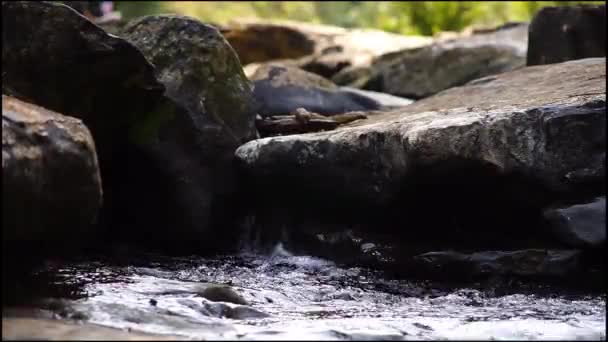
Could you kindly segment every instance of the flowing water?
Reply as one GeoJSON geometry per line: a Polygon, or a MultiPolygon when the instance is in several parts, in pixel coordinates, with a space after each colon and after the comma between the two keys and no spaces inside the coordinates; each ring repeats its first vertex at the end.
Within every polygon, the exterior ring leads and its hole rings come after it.
{"type": "Polygon", "coordinates": [[[63,310],[63,317],[76,318],[103,325],[146,332],[176,335],[194,339],[375,339],[398,340],[437,339],[568,339],[605,340],[606,312],[606,296],[580,296],[520,294],[498,294],[472,289],[439,289],[430,284],[390,279],[385,274],[369,269],[336,265],[330,261],[308,256],[292,255],[279,246],[269,255],[251,253],[207,259],[198,257],[181,258],[149,257],[146,263],[134,261],[116,265],[103,261],[90,260],[46,267],[45,273],[64,286],[72,285],[78,290],[68,298],[43,301],[57,312],[63,310]],[[236,304],[212,302],[199,296],[201,283],[228,284],[251,304],[232,318],[223,317],[217,309],[243,307],[236,304]]]}

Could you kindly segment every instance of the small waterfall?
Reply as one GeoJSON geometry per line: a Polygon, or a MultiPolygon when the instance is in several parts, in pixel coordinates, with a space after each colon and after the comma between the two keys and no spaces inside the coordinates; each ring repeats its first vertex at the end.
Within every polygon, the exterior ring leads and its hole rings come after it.
{"type": "Polygon", "coordinates": [[[293,256],[293,254],[286,250],[282,242],[278,242],[275,246],[271,254],[271,258],[278,257],[289,257],[293,256]]]}
{"type": "Polygon", "coordinates": [[[293,255],[284,248],[285,244],[288,244],[289,238],[288,228],[282,224],[280,230],[273,227],[264,226],[256,223],[256,217],[253,215],[248,215],[243,220],[240,226],[241,233],[239,238],[238,247],[239,252],[246,255],[257,254],[270,255],[271,257],[278,256],[291,256],[293,255]]]}

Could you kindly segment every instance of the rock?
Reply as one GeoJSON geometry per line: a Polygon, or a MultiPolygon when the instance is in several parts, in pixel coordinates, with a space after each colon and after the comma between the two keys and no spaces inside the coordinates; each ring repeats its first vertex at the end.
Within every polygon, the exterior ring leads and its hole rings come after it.
{"type": "MultiPolygon", "coordinates": [[[[135,179],[129,179],[130,171],[138,161],[132,154],[139,137],[147,130],[153,134],[160,122],[153,115],[164,90],[164,86],[156,81],[152,67],[135,47],[122,39],[108,34],[69,7],[57,3],[17,1],[2,3],[2,22],[3,32],[14,32],[14,35],[4,35],[2,49],[3,93],[82,120],[90,130],[95,140],[103,182],[104,204],[99,221],[110,226],[124,220],[124,216],[114,222],[112,217],[120,216],[120,209],[127,212],[134,209],[140,201],[132,194],[121,203],[122,191],[128,192],[126,185],[132,184],[135,179]]],[[[137,175],[136,179],[142,178],[138,171],[137,175]]]]}
{"type": "Polygon", "coordinates": [[[205,314],[220,318],[224,318],[237,319],[241,320],[263,318],[270,317],[270,315],[256,309],[250,307],[237,305],[238,306],[231,306],[227,304],[223,303],[203,303],[204,310],[206,311],[205,314]]]}
{"type": "Polygon", "coordinates": [[[579,5],[576,6],[545,7],[538,11],[530,24],[529,33],[529,47],[527,55],[527,65],[535,65],[557,63],[572,60],[593,57],[606,57],[606,9],[605,5],[579,5]]]}
{"type": "Polygon", "coordinates": [[[254,93],[261,106],[259,113],[262,117],[288,114],[299,108],[303,108],[309,111],[328,116],[353,111],[378,110],[381,106],[379,102],[367,96],[350,91],[342,91],[330,81],[317,75],[292,67],[270,64],[257,69],[251,79],[254,83],[254,93]]]}
{"type": "Polygon", "coordinates": [[[378,30],[364,29],[354,29],[350,30],[339,27],[311,24],[292,21],[266,22],[255,20],[240,20],[229,23],[221,29],[226,38],[238,53],[240,59],[243,64],[290,59],[298,59],[295,64],[305,70],[327,77],[347,66],[367,65],[373,57],[386,53],[402,49],[419,47],[431,43],[431,38],[419,36],[404,36],[378,30]]]}
{"type": "Polygon", "coordinates": [[[265,318],[270,317],[270,315],[266,313],[256,309],[250,307],[244,306],[235,306],[230,309],[227,313],[226,317],[228,318],[242,320],[254,319],[265,318]]]}
{"type": "Polygon", "coordinates": [[[589,203],[577,204],[565,207],[549,209],[544,212],[545,217],[550,223],[551,229],[562,242],[573,247],[597,247],[604,246],[606,241],[606,201],[605,197],[599,197],[589,203]]]}
{"type": "Polygon", "coordinates": [[[157,104],[156,98],[162,97],[164,87],[155,80],[152,67],[135,47],[122,39],[110,35],[69,7],[57,3],[16,1],[2,3],[3,15],[2,31],[16,34],[3,36],[3,69],[2,88],[4,93],[64,114],[82,119],[92,133],[99,150],[103,170],[106,158],[110,159],[114,144],[119,145],[118,137],[127,136],[134,121],[144,121],[157,104]]]}
{"type": "Polygon", "coordinates": [[[332,296],[333,299],[340,300],[349,301],[353,301],[356,299],[350,293],[346,292],[340,292],[342,293],[337,293],[332,296]]]}
{"type": "Polygon", "coordinates": [[[217,30],[192,20],[179,17],[147,17],[130,24],[123,35],[133,42],[109,34],[66,6],[49,2],[3,2],[3,28],[5,32],[18,32],[13,36],[3,36],[3,70],[9,70],[3,76],[3,91],[70,116],[80,117],[91,130],[97,144],[106,198],[101,217],[109,239],[119,239],[167,248],[178,246],[178,250],[216,248],[226,230],[220,229],[218,234],[207,234],[209,227],[219,227],[234,215],[232,201],[236,186],[232,163],[234,148],[255,136],[253,94],[233,51],[217,30]],[[173,55],[173,48],[196,52],[192,54],[173,55]],[[144,39],[163,33],[165,29],[171,33],[148,41],[144,39]],[[158,49],[167,47],[163,54],[158,49]]]}
{"type": "Polygon", "coordinates": [[[245,65],[254,62],[263,62],[271,60],[287,58],[297,58],[308,55],[314,52],[315,45],[314,41],[305,34],[293,28],[276,25],[269,25],[252,23],[248,25],[234,23],[228,27],[221,28],[222,33],[238,54],[241,63],[245,65]]]}
{"type": "Polygon", "coordinates": [[[536,278],[543,277],[565,277],[573,275],[580,270],[580,251],[572,250],[551,250],[530,249],[515,251],[491,251],[477,252],[468,254],[452,251],[426,253],[413,258],[419,267],[429,276],[451,279],[453,281],[479,277],[502,276],[532,277],[536,278]]]}
{"type": "Polygon", "coordinates": [[[546,233],[537,232],[543,209],[559,196],[574,196],[583,189],[600,192],[605,183],[605,59],[586,59],[558,64],[529,67],[477,80],[464,86],[450,89],[407,106],[344,125],[332,131],[258,139],[238,148],[236,154],[244,179],[253,192],[259,195],[260,210],[291,205],[292,210],[319,218],[331,214],[379,229],[384,219],[391,232],[401,231],[409,240],[412,227],[434,227],[438,229],[416,230],[416,239],[426,236],[432,241],[449,237],[455,242],[489,246],[492,242],[501,248],[511,239],[530,240],[534,231],[544,240],[546,233]]]}
{"type": "Polygon", "coordinates": [[[241,144],[256,137],[255,119],[256,105],[250,83],[245,76],[235,53],[217,29],[190,18],[179,16],[150,16],[133,21],[123,31],[123,37],[138,47],[155,68],[157,77],[166,87],[165,95],[185,109],[185,116],[176,124],[176,128],[166,130],[166,137],[154,148],[172,168],[167,171],[175,181],[168,189],[177,192],[176,201],[183,210],[176,215],[187,231],[197,233],[196,240],[205,239],[204,233],[207,228],[221,224],[233,216],[232,201],[237,190],[237,181],[232,162],[234,150],[241,144]],[[189,136],[183,137],[186,129],[190,130],[189,136]]]}
{"type": "MultiPolygon", "coordinates": [[[[219,145],[226,148],[235,147],[255,137],[255,102],[250,83],[244,74],[238,59],[234,51],[216,28],[188,17],[178,16],[148,16],[130,23],[123,31],[123,36],[138,48],[154,66],[158,79],[165,85],[167,96],[187,109],[192,121],[202,133],[200,137],[202,144],[219,145]]],[[[204,151],[208,154],[215,155],[218,151],[204,151]]]]}
{"type": "Polygon", "coordinates": [[[390,33],[378,30],[364,29],[348,30],[345,34],[334,37],[329,45],[320,51],[310,56],[302,57],[296,62],[298,67],[302,69],[319,75],[328,78],[332,77],[343,69],[353,67],[365,67],[370,66],[374,58],[384,54],[406,49],[413,49],[428,45],[432,43],[432,39],[428,37],[416,36],[404,36],[390,33]]]}
{"type": "Polygon", "coordinates": [[[337,185],[342,192],[349,188],[348,196],[379,202],[390,197],[391,190],[402,180],[406,170],[418,163],[429,163],[459,157],[490,163],[505,172],[518,170],[542,180],[556,189],[574,181],[572,172],[584,167],[594,171],[579,177],[598,180],[604,175],[605,139],[605,59],[587,59],[579,61],[545,66],[531,67],[478,80],[462,87],[457,87],[399,109],[370,117],[330,132],[261,139],[250,142],[240,147],[235,154],[244,168],[257,180],[289,178],[292,184],[301,177],[315,173],[327,182],[313,185],[324,189],[323,193],[337,185]],[[341,184],[345,165],[357,187],[341,184]],[[348,160],[353,161],[335,169],[331,166],[348,160]]]}
{"type": "Polygon", "coordinates": [[[210,285],[203,290],[200,294],[203,297],[208,300],[218,302],[225,302],[243,305],[250,305],[244,298],[234,291],[231,287],[227,286],[217,285],[210,285]]]}
{"type": "Polygon", "coordinates": [[[5,340],[148,340],[152,339],[157,340],[170,340],[183,339],[183,336],[171,335],[152,334],[128,330],[128,331],[103,326],[95,324],[66,321],[60,321],[52,319],[16,318],[8,318],[2,317],[2,339],[5,340]]]}
{"type": "Polygon", "coordinates": [[[451,40],[437,41],[429,46],[389,53],[376,58],[369,68],[365,67],[351,68],[335,75],[332,79],[338,84],[378,91],[407,98],[420,99],[434,94],[449,88],[462,85],[471,80],[516,69],[525,66],[525,48],[527,29],[527,25],[519,25],[513,28],[451,40]]]}
{"type": "Polygon", "coordinates": [[[11,97],[2,95],[2,164],[3,182],[3,249],[18,252],[22,248],[37,250],[45,245],[55,252],[87,245],[95,234],[93,227],[102,203],[101,181],[94,141],[88,129],[81,121],[11,97]]]}

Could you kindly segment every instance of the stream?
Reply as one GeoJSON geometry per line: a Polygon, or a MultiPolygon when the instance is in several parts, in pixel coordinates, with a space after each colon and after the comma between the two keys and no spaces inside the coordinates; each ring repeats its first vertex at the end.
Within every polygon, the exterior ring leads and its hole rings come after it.
{"type": "Polygon", "coordinates": [[[236,255],[210,258],[146,256],[117,263],[95,258],[47,265],[36,274],[61,289],[42,295],[36,306],[52,311],[55,318],[70,318],[112,327],[150,333],[175,335],[190,339],[234,339],[255,340],[324,339],[339,340],[362,339],[398,340],[455,339],[544,339],[605,340],[606,314],[606,295],[577,295],[520,293],[498,294],[479,289],[461,288],[444,289],[429,283],[392,279],[381,272],[359,267],[349,267],[311,256],[293,255],[278,244],[270,254],[247,252],[236,255]],[[228,284],[248,302],[248,306],[208,301],[200,296],[200,286],[205,283],[228,284]],[[226,318],[225,310],[232,310],[233,314],[226,318]]]}

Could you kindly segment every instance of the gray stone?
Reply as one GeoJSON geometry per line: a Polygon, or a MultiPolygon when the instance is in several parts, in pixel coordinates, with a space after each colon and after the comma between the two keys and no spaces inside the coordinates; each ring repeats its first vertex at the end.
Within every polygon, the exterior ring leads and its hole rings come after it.
{"type": "Polygon", "coordinates": [[[361,93],[350,91],[343,91],[330,81],[322,77],[297,68],[284,65],[269,63],[258,68],[250,78],[254,83],[255,98],[261,103],[260,113],[263,117],[289,114],[300,107],[312,112],[328,116],[354,111],[375,110],[381,109],[381,104],[373,98],[361,93]]]}
{"type": "Polygon", "coordinates": [[[220,302],[225,302],[243,305],[250,305],[247,301],[233,289],[229,286],[217,285],[210,285],[201,292],[199,294],[206,299],[211,301],[220,302]]]}
{"type": "Polygon", "coordinates": [[[552,230],[559,239],[564,243],[573,247],[597,247],[605,245],[606,239],[606,201],[605,197],[599,197],[588,203],[577,204],[561,208],[554,208],[546,210],[544,214],[546,219],[549,221],[552,230]]]}

